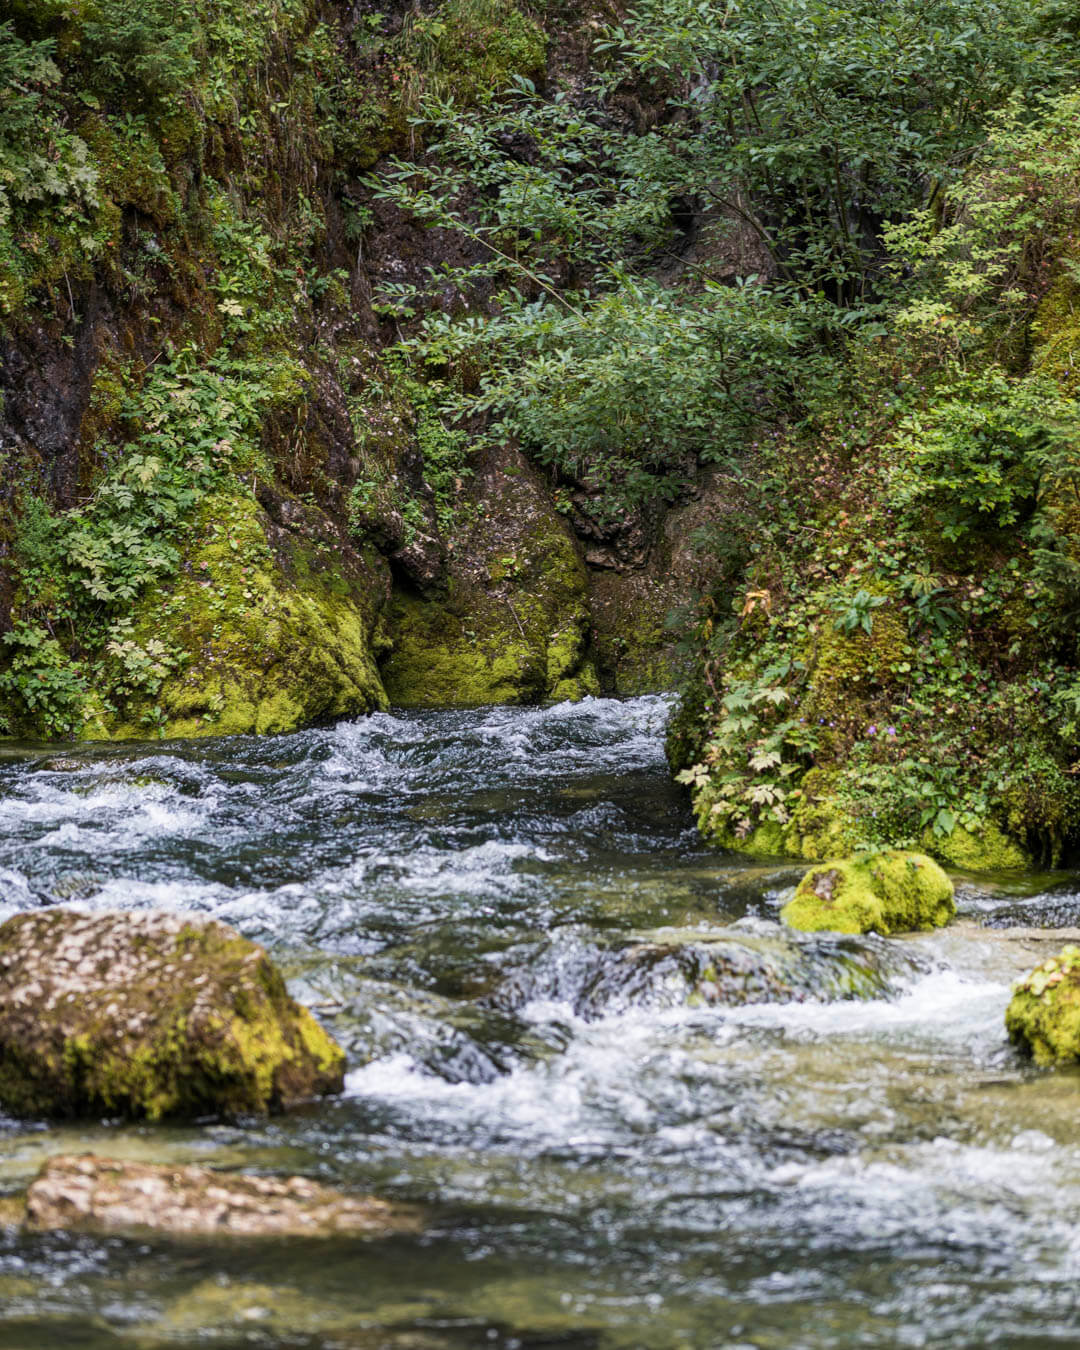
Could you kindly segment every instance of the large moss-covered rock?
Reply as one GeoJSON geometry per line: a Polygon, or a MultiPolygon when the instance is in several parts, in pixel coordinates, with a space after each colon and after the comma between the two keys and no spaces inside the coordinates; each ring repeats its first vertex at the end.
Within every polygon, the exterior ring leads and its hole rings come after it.
{"type": "Polygon", "coordinates": [[[926,855],[895,851],[877,854],[864,859],[830,861],[810,870],[802,879],[792,900],[782,909],[781,918],[792,927],[809,932],[826,930],[847,933],[875,932],[886,934],[944,926],[956,912],[953,884],[939,866],[926,855]]]}
{"type": "Polygon", "coordinates": [[[88,735],[135,739],[157,731],[169,736],[283,732],[320,720],[362,714],[388,705],[376,664],[381,608],[389,582],[384,568],[363,558],[334,535],[322,513],[289,503],[288,527],[272,519],[253,498],[239,493],[208,497],[186,541],[182,570],[171,582],[150,589],[135,612],[132,653],[154,639],[179,658],[159,691],[131,697],[119,719],[106,715],[87,726],[88,735]]]}
{"type": "Polygon", "coordinates": [[[1080,1061],[1080,946],[1068,945],[1058,954],[1039,965],[1015,986],[1005,1017],[1006,1028],[1011,1039],[1042,1065],[1075,1063],[1080,1061]]]}
{"type": "Polygon", "coordinates": [[[289,997],[281,976],[262,949],[219,922],[158,912],[87,914],[55,909],[16,916],[0,927],[0,1107],[19,1116],[69,1117],[99,1115],[158,1118],[216,1113],[264,1113],[303,1098],[342,1090],[345,1055],[311,1015],[289,997]]]}
{"type": "Polygon", "coordinates": [[[400,586],[390,606],[388,622],[393,648],[380,671],[391,702],[405,706],[467,705],[577,699],[599,690],[587,648],[590,619],[585,566],[567,524],[558,514],[541,479],[518,453],[502,448],[478,462],[459,510],[463,522],[451,541],[446,594],[422,596],[412,587],[400,586]]]}
{"type": "Polygon", "coordinates": [[[56,1230],[107,1233],[155,1232],[180,1237],[272,1237],[381,1236],[396,1232],[416,1232],[421,1220],[416,1210],[394,1206],[374,1197],[341,1193],[303,1177],[276,1178],[233,1175],[195,1166],[163,1166],[84,1155],[50,1158],[26,1194],[25,1226],[36,1232],[56,1230]]]}

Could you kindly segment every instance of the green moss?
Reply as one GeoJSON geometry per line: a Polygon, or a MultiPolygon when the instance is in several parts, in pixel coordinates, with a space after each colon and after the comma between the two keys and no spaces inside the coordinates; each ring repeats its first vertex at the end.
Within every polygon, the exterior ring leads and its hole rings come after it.
{"type": "Polygon", "coordinates": [[[546,694],[556,702],[577,701],[586,696],[599,694],[599,682],[593,663],[585,659],[585,639],[580,625],[575,624],[551,636],[547,647],[546,660],[546,694]]]}
{"type": "Polygon", "coordinates": [[[449,602],[426,601],[409,594],[396,595],[390,613],[393,651],[382,667],[382,677],[390,702],[403,706],[510,704],[533,701],[543,696],[545,673],[538,652],[517,629],[510,611],[502,625],[492,607],[484,606],[478,615],[467,603],[457,612],[462,596],[452,594],[449,602]]]}
{"type": "Polygon", "coordinates": [[[810,671],[809,691],[804,707],[805,716],[836,732],[832,736],[823,733],[819,759],[827,758],[831,749],[840,746],[845,729],[866,724],[865,706],[868,697],[890,678],[890,670],[912,653],[900,615],[886,608],[874,610],[869,634],[860,628],[850,633],[839,631],[833,622],[827,621],[802,655],[810,671]]]}
{"type": "Polygon", "coordinates": [[[1005,1015],[1005,1025],[1011,1040],[1042,1065],[1065,1065],[1080,1062],[1080,946],[1067,946],[1056,956],[1044,962],[1016,985],[1005,1015]]]}
{"type": "Polygon", "coordinates": [[[808,871],[780,915],[784,922],[802,931],[875,932],[886,934],[943,926],[956,913],[952,883],[938,865],[925,855],[890,851],[859,860],[830,861],[808,871]]]}
{"type": "Polygon", "coordinates": [[[330,545],[277,536],[271,549],[265,517],[252,497],[214,495],[204,503],[188,543],[183,570],[175,583],[153,589],[136,610],[136,636],[141,642],[153,637],[188,655],[186,662],[153,697],[131,700],[123,718],[109,724],[111,738],[138,738],[154,728],[169,736],[285,732],[319,719],[358,715],[388,705],[371,648],[381,588],[377,577],[344,572],[330,545]]]}
{"type": "Polygon", "coordinates": [[[393,646],[380,671],[390,702],[403,706],[517,704],[579,698],[599,690],[599,682],[587,652],[588,611],[585,567],[563,522],[548,505],[523,461],[498,464],[497,473],[485,480],[479,473],[469,489],[479,494],[492,494],[492,478],[502,496],[496,503],[486,496],[488,512],[498,511],[500,538],[477,512],[469,532],[457,537],[451,555],[448,594],[441,598],[423,598],[410,591],[396,591],[388,613],[388,630],[393,646]]]}
{"type": "Polygon", "coordinates": [[[548,696],[552,702],[578,702],[587,697],[600,695],[601,689],[600,682],[592,661],[585,661],[575,675],[564,679],[549,687],[548,696]]]}
{"type": "Polygon", "coordinates": [[[260,949],[220,923],[180,923],[166,916],[78,915],[55,909],[47,914],[19,915],[0,930],[0,939],[7,944],[6,992],[23,991],[0,1012],[0,1103],[22,1116],[124,1115],[154,1120],[216,1111],[228,1113],[267,1112],[297,1098],[340,1089],[345,1057],[325,1031],[289,997],[283,979],[260,949]]]}
{"type": "Polygon", "coordinates": [[[1034,366],[1041,373],[1054,379],[1064,392],[1074,396],[1080,391],[1080,366],[1077,361],[1077,353],[1080,349],[1080,285],[1070,272],[1064,271],[1040,304],[1031,331],[1036,344],[1034,366]]]}
{"type": "Polygon", "coordinates": [[[920,842],[925,850],[953,868],[968,871],[1002,871],[1032,866],[1032,860],[1016,842],[1007,835],[993,821],[986,821],[976,833],[957,825],[948,836],[938,837],[927,829],[920,842]]]}
{"type": "Polygon", "coordinates": [[[96,114],[85,117],[78,126],[78,132],[92,152],[99,174],[100,190],[118,207],[133,206],[161,228],[174,224],[181,213],[180,202],[171,182],[163,155],[147,127],[138,123],[125,124],[120,135],[117,125],[96,114]]]}

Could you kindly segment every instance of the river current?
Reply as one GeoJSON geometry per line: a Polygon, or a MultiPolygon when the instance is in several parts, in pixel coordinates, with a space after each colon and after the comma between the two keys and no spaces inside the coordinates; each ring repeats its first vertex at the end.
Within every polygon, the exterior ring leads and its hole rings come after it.
{"type": "Polygon", "coordinates": [[[645,698],[551,707],[387,714],[284,737],[143,745],[6,748],[0,764],[0,916],[57,903],[92,909],[177,909],[215,915],[264,944],[350,1055],[346,1095],[263,1121],[55,1127],[0,1118],[0,1197],[24,1189],[49,1154],[76,1152],[295,1175],[422,1206],[424,1235],[371,1239],[199,1243],[0,1233],[0,1348],[309,1347],[324,1350],[665,1350],[1080,1346],[1080,1074],[1034,1071],[1008,1045],[1002,1025],[1011,982],[1080,919],[1080,884],[1067,876],[960,880],[960,919],[946,932],[901,940],[784,937],[775,915],[799,870],[704,851],[662,757],[667,701],[645,698]]]}

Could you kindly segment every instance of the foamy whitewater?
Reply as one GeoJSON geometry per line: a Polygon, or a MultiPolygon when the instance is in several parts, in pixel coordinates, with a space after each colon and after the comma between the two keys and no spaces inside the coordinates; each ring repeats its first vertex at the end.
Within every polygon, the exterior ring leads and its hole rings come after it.
{"type": "Polygon", "coordinates": [[[547,707],[384,715],[286,737],[151,745],[10,748],[0,766],[0,917],[43,906],[194,911],[223,919],[265,945],[350,1055],[346,1095],[268,1121],[215,1122],[150,1129],[110,1123],[50,1128],[0,1118],[0,1195],[20,1190],[50,1153],[82,1151],[312,1177],[424,1206],[424,1236],[251,1246],[0,1236],[0,1347],[302,1346],[372,1350],[741,1348],[1034,1347],[1080,1344],[1080,1075],[1037,1073],[1008,1046],[1001,1017],[1026,952],[999,930],[1077,924],[1080,893],[1075,877],[967,879],[958,891],[962,918],[949,932],[903,940],[790,938],[775,917],[800,869],[705,852],[663,758],[664,698],[547,707]],[[720,950],[737,966],[716,1003],[699,996],[699,973],[720,950]]]}

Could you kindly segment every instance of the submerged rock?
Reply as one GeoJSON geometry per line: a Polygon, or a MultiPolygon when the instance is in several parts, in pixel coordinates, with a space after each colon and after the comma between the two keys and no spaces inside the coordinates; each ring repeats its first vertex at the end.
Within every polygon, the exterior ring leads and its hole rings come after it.
{"type": "Polygon", "coordinates": [[[294,1003],[264,950],[217,921],[157,912],[138,914],[87,914],[55,909],[16,916],[0,927],[0,1107],[21,1116],[121,1115],[135,1117],[196,1116],[211,1113],[264,1113],[303,1098],[342,1090],[345,1055],[307,1010],[294,1003]]]}
{"type": "Polygon", "coordinates": [[[419,1212],[368,1196],[351,1196],[301,1177],[281,1179],[227,1174],[196,1166],[157,1166],[84,1155],[51,1158],[28,1190],[26,1200],[26,1226],[35,1231],[72,1230],[110,1233],[150,1231],[178,1236],[215,1237],[374,1235],[420,1231],[419,1212]]]}
{"type": "Polygon", "coordinates": [[[1011,1040],[1042,1065],[1080,1063],[1080,946],[1068,945],[1057,955],[1040,964],[1015,986],[1005,1017],[1005,1025],[1011,1040]]]}
{"type": "Polygon", "coordinates": [[[782,910],[781,917],[790,927],[810,932],[827,930],[845,933],[893,933],[944,926],[956,912],[953,884],[940,866],[926,855],[893,851],[858,860],[836,860],[811,869],[801,881],[792,900],[782,910]]]}
{"type": "Polygon", "coordinates": [[[901,944],[891,944],[873,936],[827,933],[803,938],[773,922],[747,919],[727,928],[699,929],[660,928],[599,944],[586,930],[564,930],[507,976],[487,1001],[503,1011],[516,1013],[537,1000],[566,1005],[576,1016],[589,1021],[638,1009],[656,1010],[686,1006],[739,1006],[764,1003],[823,1002],[889,998],[906,986],[912,975],[927,968],[921,955],[901,944]]]}

